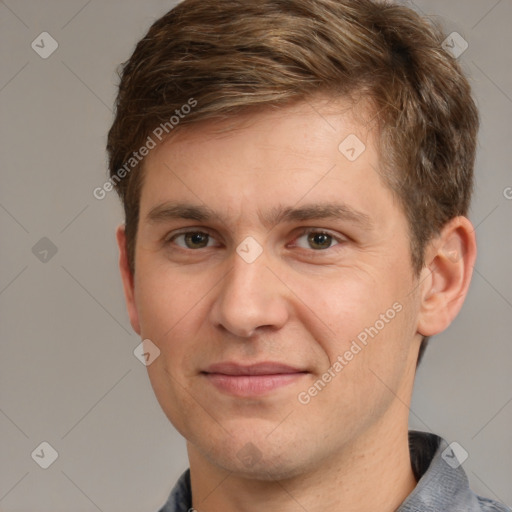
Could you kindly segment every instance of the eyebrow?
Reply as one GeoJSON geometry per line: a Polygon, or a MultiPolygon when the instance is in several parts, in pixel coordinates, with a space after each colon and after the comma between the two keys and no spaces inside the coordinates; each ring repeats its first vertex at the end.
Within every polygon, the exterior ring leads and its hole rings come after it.
{"type": "MultiPolygon", "coordinates": [[[[366,214],[357,210],[346,204],[328,202],[319,204],[313,203],[298,207],[288,207],[280,205],[273,208],[265,215],[259,214],[260,221],[267,228],[272,228],[281,223],[290,222],[332,219],[349,221],[366,230],[370,230],[374,227],[371,218],[366,214]]],[[[151,209],[146,217],[147,221],[152,224],[158,224],[177,219],[186,219],[201,222],[207,222],[217,219],[228,225],[228,220],[221,215],[205,205],[195,205],[190,203],[174,202],[167,202],[158,205],[151,209]]]]}

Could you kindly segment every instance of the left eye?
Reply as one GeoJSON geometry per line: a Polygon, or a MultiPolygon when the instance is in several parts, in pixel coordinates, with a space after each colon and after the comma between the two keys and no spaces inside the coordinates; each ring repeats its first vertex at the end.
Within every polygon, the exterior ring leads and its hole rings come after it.
{"type": "Polygon", "coordinates": [[[339,245],[339,242],[334,235],[321,231],[311,230],[306,230],[295,240],[299,240],[307,236],[306,243],[310,246],[305,246],[300,244],[296,244],[300,247],[307,249],[312,248],[320,250],[325,250],[331,247],[332,241],[339,245]]]}

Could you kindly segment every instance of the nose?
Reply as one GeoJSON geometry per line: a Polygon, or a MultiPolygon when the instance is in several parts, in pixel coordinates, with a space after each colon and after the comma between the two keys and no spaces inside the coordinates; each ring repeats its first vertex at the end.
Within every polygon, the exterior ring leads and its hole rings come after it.
{"type": "Polygon", "coordinates": [[[289,302],[286,295],[291,292],[278,277],[278,272],[272,269],[264,251],[255,261],[248,263],[238,253],[234,252],[230,263],[232,263],[231,269],[219,285],[218,294],[210,311],[210,318],[214,326],[225,330],[238,337],[249,338],[256,334],[258,330],[269,329],[275,330],[284,326],[289,316],[289,302]]]}

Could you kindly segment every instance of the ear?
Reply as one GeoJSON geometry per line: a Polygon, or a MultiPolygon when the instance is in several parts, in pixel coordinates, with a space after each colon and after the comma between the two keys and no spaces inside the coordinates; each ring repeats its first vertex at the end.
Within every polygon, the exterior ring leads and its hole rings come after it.
{"type": "Polygon", "coordinates": [[[125,299],[130,320],[131,325],[135,332],[140,335],[141,330],[140,329],[138,313],[135,300],[134,285],[134,277],[129,268],[126,246],[125,225],[120,225],[117,229],[116,236],[120,254],[119,261],[119,266],[124,289],[125,299]]]}
{"type": "Polygon", "coordinates": [[[439,235],[428,246],[425,252],[425,264],[420,277],[420,309],[418,319],[418,332],[424,336],[432,336],[443,331],[449,326],[460,310],[468,291],[476,259],[476,244],[475,231],[470,221],[465,217],[460,216],[453,219],[446,224],[439,235]]]}

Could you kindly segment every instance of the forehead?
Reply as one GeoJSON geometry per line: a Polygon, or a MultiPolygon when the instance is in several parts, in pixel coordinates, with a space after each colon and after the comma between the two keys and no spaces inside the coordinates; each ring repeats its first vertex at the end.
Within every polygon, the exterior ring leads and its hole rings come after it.
{"type": "Polygon", "coordinates": [[[302,102],[286,107],[242,115],[222,122],[210,121],[188,126],[157,147],[148,155],[144,164],[145,176],[141,199],[141,218],[163,203],[184,199],[207,208],[228,213],[253,210],[258,212],[260,219],[277,219],[290,204],[304,203],[339,202],[362,212],[375,198],[376,188],[382,194],[378,155],[375,144],[377,133],[371,121],[369,109],[345,100],[322,100],[302,102]]]}
{"type": "Polygon", "coordinates": [[[375,106],[369,97],[358,94],[350,98],[346,97],[334,97],[322,92],[304,99],[298,100],[279,106],[275,105],[249,106],[237,114],[227,117],[202,120],[181,126],[157,147],[157,150],[169,146],[203,143],[209,141],[218,141],[238,135],[242,136],[250,130],[253,137],[257,132],[266,132],[272,140],[278,135],[276,142],[282,143],[286,135],[285,129],[289,130],[291,124],[298,130],[304,130],[304,134],[314,138],[315,133],[327,130],[337,132],[341,129],[347,129],[352,132],[359,131],[366,138],[372,130],[373,136],[377,135],[374,121],[375,115],[375,106]],[[337,118],[338,123],[333,123],[332,118],[337,118]],[[316,123],[312,123],[312,117],[316,119],[316,123]]]}

